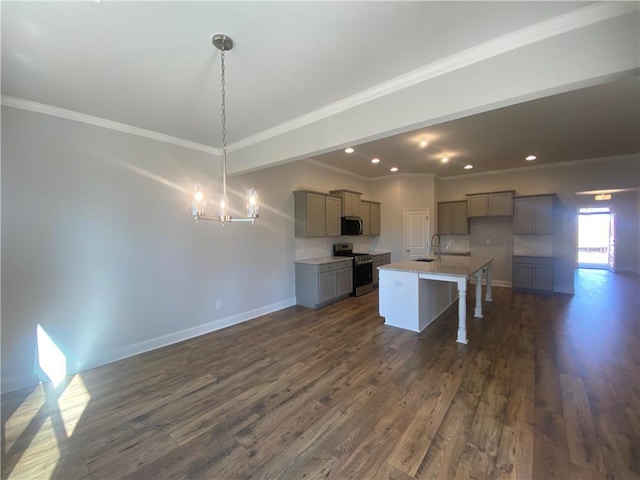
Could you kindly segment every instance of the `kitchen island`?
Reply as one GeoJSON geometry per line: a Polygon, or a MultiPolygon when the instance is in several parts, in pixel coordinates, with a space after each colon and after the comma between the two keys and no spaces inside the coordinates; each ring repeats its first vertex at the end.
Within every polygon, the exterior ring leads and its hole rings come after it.
{"type": "Polygon", "coordinates": [[[486,272],[486,301],[492,301],[491,292],[491,266],[492,258],[478,257],[461,257],[451,256],[429,262],[413,261],[401,261],[379,267],[379,314],[385,318],[385,324],[418,332],[422,331],[458,299],[458,325],[457,342],[467,344],[466,327],[466,300],[467,282],[474,276],[476,280],[476,302],[474,316],[482,319],[482,274],[486,272]]]}

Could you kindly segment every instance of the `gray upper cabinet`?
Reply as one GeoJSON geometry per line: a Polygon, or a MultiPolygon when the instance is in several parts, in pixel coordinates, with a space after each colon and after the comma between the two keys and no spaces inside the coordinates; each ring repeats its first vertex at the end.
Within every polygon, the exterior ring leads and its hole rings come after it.
{"type": "Polygon", "coordinates": [[[465,201],[458,201],[456,202],[444,202],[438,203],[438,233],[441,235],[468,235],[467,202],[465,201]]]}
{"type": "Polygon", "coordinates": [[[514,191],[504,191],[502,192],[496,192],[477,194],[471,194],[467,195],[467,215],[469,218],[474,217],[513,216],[513,205],[514,191]]]}
{"type": "Polygon", "coordinates": [[[381,204],[377,202],[371,202],[371,218],[370,231],[370,235],[375,236],[379,236],[381,229],[381,204]]]}
{"type": "Polygon", "coordinates": [[[514,200],[515,209],[514,224],[514,234],[520,234],[549,235],[553,233],[553,212],[555,199],[555,195],[540,195],[538,196],[530,196],[516,197],[514,200]]]}
{"type": "Polygon", "coordinates": [[[363,222],[363,235],[367,235],[376,236],[380,235],[380,203],[371,201],[361,200],[360,207],[360,216],[363,222]]]}
{"type": "Polygon", "coordinates": [[[361,216],[361,197],[362,193],[348,190],[333,190],[329,193],[339,195],[342,200],[342,216],[353,216],[357,217],[361,216]]]}
{"type": "Polygon", "coordinates": [[[302,190],[294,192],[295,237],[300,238],[305,238],[331,236],[339,236],[341,225],[340,217],[342,206],[342,201],[339,197],[316,192],[302,190]]]}
{"type": "Polygon", "coordinates": [[[370,235],[371,225],[371,203],[367,201],[361,201],[360,208],[360,216],[362,220],[363,231],[362,235],[370,235]]]}
{"type": "Polygon", "coordinates": [[[337,236],[341,235],[341,219],[342,203],[341,198],[328,195],[325,198],[326,213],[325,211],[325,236],[337,236]]]}

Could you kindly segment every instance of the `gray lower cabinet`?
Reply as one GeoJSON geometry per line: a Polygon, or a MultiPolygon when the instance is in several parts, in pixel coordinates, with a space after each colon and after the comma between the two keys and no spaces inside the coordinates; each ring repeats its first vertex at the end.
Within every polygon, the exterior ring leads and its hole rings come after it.
{"type": "Polygon", "coordinates": [[[513,256],[512,265],[512,286],[513,290],[540,292],[541,293],[553,293],[553,258],[549,257],[523,256],[513,256]]]}
{"type": "Polygon", "coordinates": [[[391,253],[385,253],[383,254],[376,254],[372,255],[373,265],[373,285],[376,286],[379,284],[379,272],[378,267],[384,265],[391,263],[391,253]]]}
{"type": "Polygon", "coordinates": [[[327,305],[350,295],[353,289],[353,275],[352,262],[350,259],[319,264],[313,263],[295,263],[295,271],[296,301],[298,305],[315,309],[327,305]]]}

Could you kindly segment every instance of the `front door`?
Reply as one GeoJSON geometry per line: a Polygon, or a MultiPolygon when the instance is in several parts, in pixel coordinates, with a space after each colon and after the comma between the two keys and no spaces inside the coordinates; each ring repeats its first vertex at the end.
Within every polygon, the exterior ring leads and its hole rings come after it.
{"type": "Polygon", "coordinates": [[[413,260],[430,256],[430,243],[429,211],[425,209],[406,209],[404,216],[404,260],[413,260]]]}

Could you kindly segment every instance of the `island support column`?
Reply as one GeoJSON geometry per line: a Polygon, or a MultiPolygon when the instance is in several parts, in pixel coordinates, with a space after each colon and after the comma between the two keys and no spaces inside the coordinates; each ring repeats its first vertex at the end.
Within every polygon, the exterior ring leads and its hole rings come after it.
{"type": "Polygon", "coordinates": [[[477,318],[483,318],[482,309],[482,273],[483,269],[481,269],[475,274],[476,284],[476,299],[474,317],[477,318]]]}
{"type": "Polygon", "coordinates": [[[467,344],[468,342],[466,332],[467,334],[466,323],[466,300],[467,278],[457,280],[458,286],[458,292],[459,296],[458,301],[458,311],[459,323],[457,335],[457,342],[460,343],[467,344]]]}
{"type": "Polygon", "coordinates": [[[491,281],[491,263],[490,263],[485,267],[486,273],[486,292],[485,301],[490,302],[492,302],[491,281]]]}

